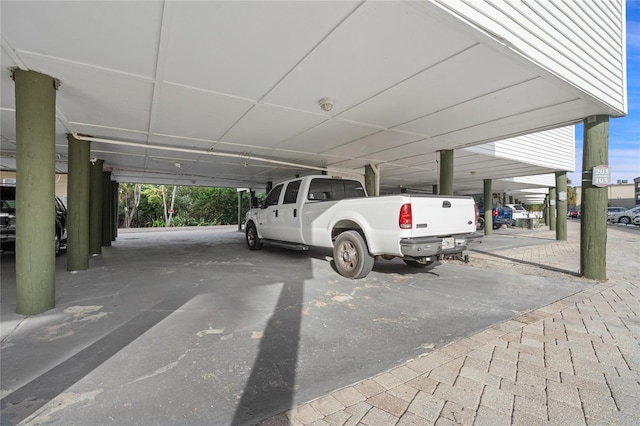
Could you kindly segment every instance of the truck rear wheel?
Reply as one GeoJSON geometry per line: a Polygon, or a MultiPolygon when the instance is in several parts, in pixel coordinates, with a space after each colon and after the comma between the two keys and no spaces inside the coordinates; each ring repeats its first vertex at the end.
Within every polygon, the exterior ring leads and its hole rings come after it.
{"type": "Polygon", "coordinates": [[[262,244],[258,236],[256,228],[254,222],[248,222],[246,226],[246,240],[249,250],[258,250],[262,248],[262,244]]]}
{"type": "Polygon", "coordinates": [[[335,241],[333,250],[335,266],[340,275],[348,278],[357,279],[365,277],[372,270],[374,263],[374,257],[369,252],[366,244],[362,236],[356,231],[347,231],[340,234],[335,241]]]}

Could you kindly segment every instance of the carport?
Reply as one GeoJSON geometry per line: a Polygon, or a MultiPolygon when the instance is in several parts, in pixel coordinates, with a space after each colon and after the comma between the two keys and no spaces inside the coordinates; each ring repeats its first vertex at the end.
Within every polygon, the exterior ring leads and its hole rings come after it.
{"type": "Polygon", "coordinates": [[[498,179],[555,173],[556,203],[561,206],[568,166],[544,160],[550,157],[571,158],[573,149],[563,151],[543,133],[584,121],[583,224],[582,275],[605,279],[606,189],[590,185],[592,167],[607,163],[608,119],[626,114],[624,3],[477,3],[434,1],[419,2],[255,3],[233,2],[2,2],[2,162],[18,172],[19,221],[35,224],[22,232],[17,249],[18,311],[30,315],[51,309],[55,301],[54,259],[39,238],[50,234],[47,203],[54,190],[47,182],[56,170],[69,172],[69,211],[72,218],[67,268],[74,270],[88,269],[88,258],[114,239],[112,204],[118,181],[223,186],[262,189],[280,179],[297,174],[316,172],[362,177],[374,193],[399,191],[401,187],[420,188],[451,195],[462,184],[467,192],[499,192],[498,179]],[[473,148],[505,142],[526,150],[514,158],[472,152],[473,148]],[[472,161],[455,162],[473,153],[472,161]],[[534,133],[527,144],[520,138],[534,133]]]}

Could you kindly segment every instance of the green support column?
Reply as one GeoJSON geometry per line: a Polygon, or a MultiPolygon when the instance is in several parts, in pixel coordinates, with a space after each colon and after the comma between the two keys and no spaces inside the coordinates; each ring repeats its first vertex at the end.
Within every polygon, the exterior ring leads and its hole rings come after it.
{"type": "Polygon", "coordinates": [[[440,195],[453,195],[453,186],[454,164],[454,150],[439,150],[440,158],[440,195]]]}
{"type": "Polygon", "coordinates": [[[567,177],[566,172],[556,172],[556,187],[557,191],[556,208],[557,212],[556,225],[556,240],[567,241],[567,177]]]}
{"type": "Polygon", "coordinates": [[[102,208],[103,201],[102,190],[103,186],[102,179],[103,160],[96,160],[91,162],[90,169],[90,210],[89,233],[89,250],[91,255],[101,254],[102,238],[102,208]]]}
{"type": "Polygon", "coordinates": [[[112,215],[111,214],[111,171],[102,171],[102,209],[101,232],[101,246],[111,246],[111,230],[110,224],[112,215]]]}
{"type": "Polygon", "coordinates": [[[238,227],[238,231],[242,231],[242,217],[241,213],[242,209],[242,193],[245,191],[237,191],[237,209],[238,227]]]}
{"type": "Polygon", "coordinates": [[[608,147],[609,117],[602,115],[588,118],[584,121],[583,154],[581,221],[581,252],[580,256],[581,270],[581,275],[587,278],[604,281],[606,276],[607,209],[608,201],[608,187],[597,187],[592,184],[592,175],[593,167],[601,165],[608,165],[608,147]]]}
{"type": "Polygon", "coordinates": [[[119,218],[119,183],[115,181],[112,181],[113,208],[112,231],[112,241],[116,240],[118,232],[119,218]]]}
{"type": "Polygon", "coordinates": [[[549,198],[548,194],[545,196],[543,214],[544,216],[545,226],[549,226],[549,198]]]}
{"type": "Polygon", "coordinates": [[[492,201],[492,179],[484,179],[484,224],[485,222],[484,231],[484,235],[492,235],[493,231],[492,201]]]}
{"type": "Polygon", "coordinates": [[[16,310],[18,314],[27,315],[39,314],[55,307],[55,253],[54,249],[55,227],[55,185],[55,123],[56,81],[52,77],[32,71],[16,70],[13,75],[15,84],[16,132],[16,245],[15,251],[16,265],[16,310]]]}
{"type": "Polygon", "coordinates": [[[88,269],[89,249],[89,202],[90,194],[89,189],[90,177],[90,142],[78,141],[70,133],[67,137],[68,141],[68,159],[67,208],[68,212],[67,229],[68,234],[67,247],[67,271],[84,270],[88,269]]]}
{"type": "Polygon", "coordinates": [[[557,196],[556,193],[556,188],[549,188],[549,197],[550,201],[549,212],[549,224],[550,230],[555,231],[556,229],[556,214],[557,210],[556,201],[557,196]]]}
{"type": "Polygon", "coordinates": [[[367,192],[368,196],[379,196],[379,170],[376,166],[372,165],[365,165],[365,188],[367,192]]]}

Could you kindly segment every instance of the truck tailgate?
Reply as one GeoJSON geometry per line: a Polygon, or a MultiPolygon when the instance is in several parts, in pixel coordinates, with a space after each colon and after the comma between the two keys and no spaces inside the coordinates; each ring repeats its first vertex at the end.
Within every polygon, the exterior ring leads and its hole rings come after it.
{"type": "Polygon", "coordinates": [[[475,216],[475,207],[473,199],[469,197],[459,197],[455,196],[447,197],[440,196],[436,197],[411,195],[411,200],[413,220],[412,237],[419,237],[428,235],[444,236],[476,231],[475,216]]]}

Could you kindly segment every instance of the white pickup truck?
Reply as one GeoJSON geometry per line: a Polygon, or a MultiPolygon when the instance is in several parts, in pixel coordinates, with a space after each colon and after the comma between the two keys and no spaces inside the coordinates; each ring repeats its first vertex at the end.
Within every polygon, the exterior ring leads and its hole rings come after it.
{"type": "Polygon", "coordinates": [[[313,246],[333,249],[335,267],[340,274],[346,277],[356,279],[364,277],[372,270],[376,256],[388,259],[400,256],[409,266],[422,267],[432,264],[441,254],[461,254],[469,245],[479,243],[482,235],[475,232],[478,213],[472,197],[416,195],[402,194],[368,198],[365,190],[359,181],[318,175],[301,177],[283,182],[274,186],[260,206],[246,213],[246,241],[250,250],[259,250],[263,243],[303,250],[313,246]]]}

